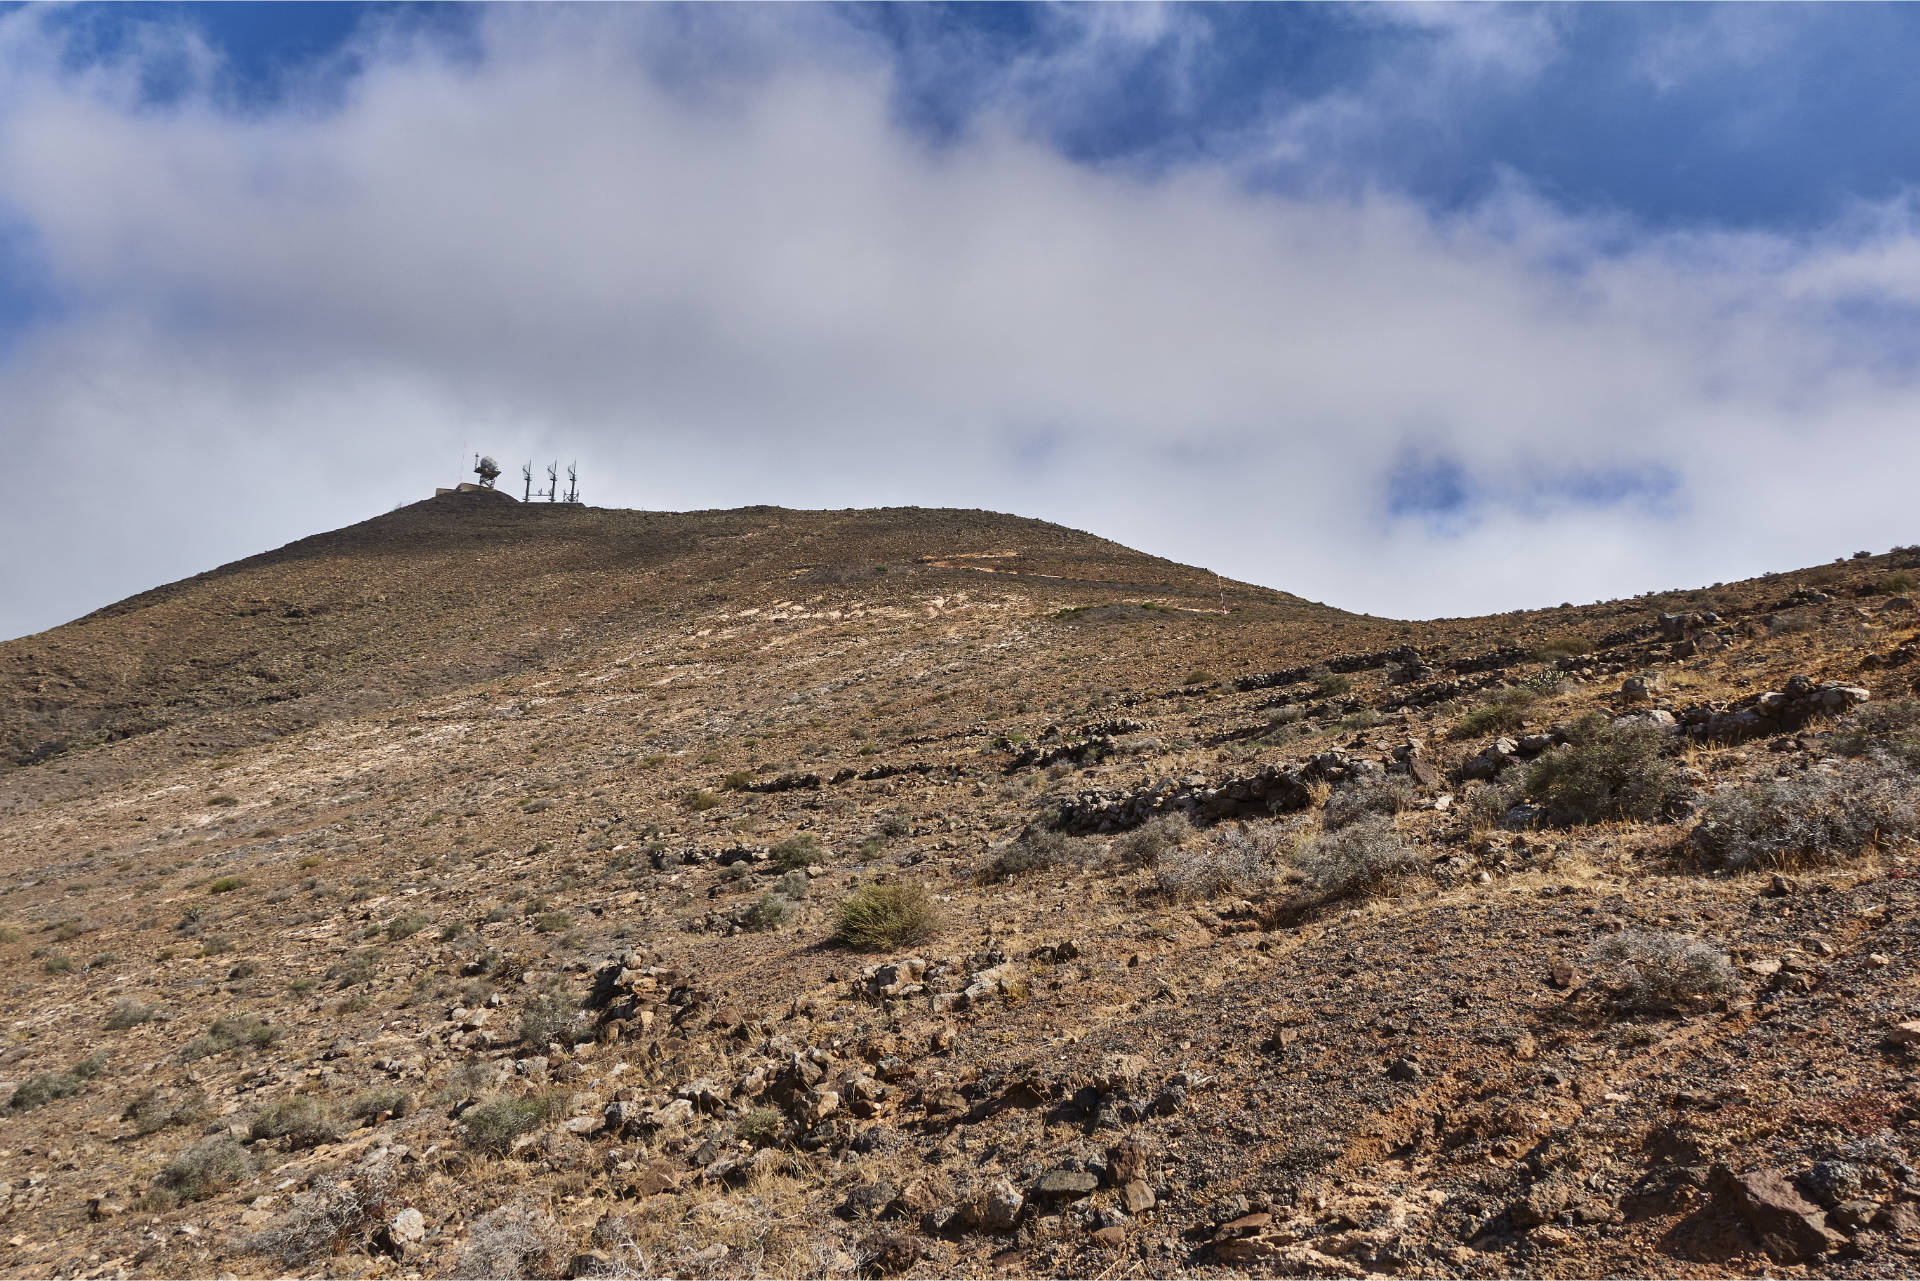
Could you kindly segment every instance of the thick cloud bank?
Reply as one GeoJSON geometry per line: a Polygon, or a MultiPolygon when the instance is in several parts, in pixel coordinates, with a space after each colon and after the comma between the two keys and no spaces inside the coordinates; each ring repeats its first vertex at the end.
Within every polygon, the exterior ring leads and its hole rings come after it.
{"type": "MultiPolygon", "coordinates": [[[[14,275],[14,319],[0,347],[0,400],[14,492],[0,514],[0,635],[44,628],[131,591],[410,500],[458,478],[469,454],[580,460],[589,502],[640,507],[959,505],[1032,514],[1345,607],[1398,616],[1456,615],[1702,583],[1917,539],[1911,494],[1920,463],[1913,310],[1920,302],[1920,239],[1906,203],[1878,204],[1815,236],[1664,231],[1559,210],[1519,183],[1444,214],[1370,183],[1250,183],[1248,153],[1129,168],[1070,158],[1031,125],[1032,66],[983,99],[963,130],[936,138],[902,120],[899,64],[866,35],[815,11],[498,10],[459,42],[373,29],[353,49],[357,69],[264,105],[233,102],[217,58],[180,31],[77,70],[41,10],[0,17],[0,270],[14,275]],[[159,101],[149,91],[159,65],[180,83],[159,101]]],[[[1538,19],[1512,49],[1466,23],[1462,75],[1514,76],[1538,19]]],[[[1103,42],[1178,39],[1178,32],[1101,29],[1075,48],[1100,73],[1103,42]]],[[[1323,105],[1353,130],[1368,101],[1345,94],[1323,105]]],[[[1292,138],[1305,126],[1296,107],[1274,126],[1292,138]]]]}

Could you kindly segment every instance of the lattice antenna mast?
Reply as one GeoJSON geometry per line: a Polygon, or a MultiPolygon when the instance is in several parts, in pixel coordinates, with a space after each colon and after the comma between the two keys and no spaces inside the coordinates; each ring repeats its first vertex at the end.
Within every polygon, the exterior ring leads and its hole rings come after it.
{"type": "Polygon", "coordinates": [[[531,502],[533,475],[530,461],[522,466],[523,482],[523,502],[531,502]]]}
{"type": "Polygon", "coordinates": [[[567,472],[569,487],[564,501],[571,504],[576,504],[580,502],[577,483],[577,463],[570,463],[567,472]]]}
{"type": "Polygon", "coordinates": [[[556,461],[547,466],[548,487],[543,493],[549,502],[557,501],[558,495],[558,470],[556,461]]]}

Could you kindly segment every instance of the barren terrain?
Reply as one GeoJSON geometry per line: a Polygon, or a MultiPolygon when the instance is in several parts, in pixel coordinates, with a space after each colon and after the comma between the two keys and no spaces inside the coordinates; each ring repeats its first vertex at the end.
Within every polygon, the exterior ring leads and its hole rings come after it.
{"type": "Polygon", "coordinates": [[[1911,1275],[1920,1256],[1920,953],[1917,549],[1602,605],[1414,624],[1352,615],[1036,521],[961,510],[622,512],[456,493],[216,570],[0,647],[0,1002],[0,1276],[1911,1275]]]}

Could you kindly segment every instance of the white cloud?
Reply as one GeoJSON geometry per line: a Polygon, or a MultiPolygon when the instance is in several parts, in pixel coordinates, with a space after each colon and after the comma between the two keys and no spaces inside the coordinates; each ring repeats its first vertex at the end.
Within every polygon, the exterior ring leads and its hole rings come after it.
{"type": "MultiPolygon", "coordinates": [[[[0,20],[0,205],[33,229],[68,311],[33,330],[0,366],[11,441],[32,476],[67,478],[9,504],[0,536],[32,552],[6,566],[0,632],[45,626],[124,593],[387,507],[452,480],[467,452],[580,459],[590,502],[654,507],[968,505],[1047,517],[1233,575],[1379,614],[1456,615],[1721,579],[1905,540],[1914,384],[1837,340],[1807,282],[1839,278],[1869,288],[1858,236],[1831,244],[1706,235],[1656,237],[1558,213],[1514,184],[1471,214],[1444,219],[1387,193],[1343,198],[1257,194],[1205,164],[1154,177],[1075,167],[1002,113],[938,148],[901,128],[886,67],[858,35],[808,28],[793,47],[759,10],[729,17],[737,59],[694,84],[661,51],[699,42],[661,10],[488,10],[477,62],[388,32],[342,101],[237,114],[206,87],[163,109],[132,105],[129,66],[79,79],[59,71],[33,9],[0,20]],[[1386,511],[1386,477],[1412,447],[1458,461],[1491,499],[1445,531],[1386,511]],[[1680,482],[1664,504],[1583,505],[1537,478],[1656,467],[1680,482]]],[[[1913,227],[1897,220],[1878,231],[1874,253],[1912,255],[1913,227]]]]}

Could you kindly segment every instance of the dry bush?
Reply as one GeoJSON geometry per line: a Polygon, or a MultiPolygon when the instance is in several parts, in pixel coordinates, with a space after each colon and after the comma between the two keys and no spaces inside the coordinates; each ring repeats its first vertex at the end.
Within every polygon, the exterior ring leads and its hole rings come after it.
{"type": "Polygon", "coordinates": [[[1301,845],[1294,860],[1311,890],[1328,899],[1371,898],[1424,868],[1421,858],[1403,842],[1392,819],[1381,814],[1365,814],[1334,830],[1326,831],[1301,845]]]}
{"type": "Polygon", "coordinates": [[[459,1118],[463,1139],[467,1146],[489,1155],[503,1156],[510,1152],[515,1140],[551,1120],[559,1110],[559,1100],[541,1093],[517,1098],[502,1098],[475,1105],[463,1112],[459,1118]]]}
{"type": "Polygon", "coordinates": [[[1126,865],[1138,867],[1153,867],[1170,851],[1182,845],[1193,835],[1194,830],[1186,814],[1177,812],[1157,816],[1114,841],[1114,853],[1126,865]]]}
{"type": "Polygon", "coordinates": [[[1901,699],[1880,703],[1870,703],[1848,716],[1829,741],[1833,751],[1844,756],[1880,756],[1895,760],[1911,769],[1920,770],[1920,700],[1901,699]]]}
{"type": "Polygon", "coordinates": [[[1662,755],[1663,739],[1658,731],[1643,725],[1613,725],[1598,713],[1573,726],[1571,745],[1542,756],[1529,767],[1525,776],[1525,793],[1543,807],[1546,821],[1563,827],[1618,819],[1652,821],[1663,817],[1691,794],[1672,762],[1662,755]]]}
{"type": "Polygon", "coordinates": [[[315,1177],[308,1190],[294,1200],[287,1213],[246,1240],[246,1249],[274,1256],[290,1266],[300,1267],[324,1256],[336,1254],[352,1239],[369,1237],[384,1221],[395,1182],[392,1165],[384,1163],[359,1169],[344,1177],[322,1174],[315,1177]]]}
{"type": "Polygon", "coordinates": [[[1327,831],[1338,830],[1370,815],[1395,815],[1409,808],[1414,801],[1415,790],[1411,782],[1403,776],[1362,777],[1333,790],[1328,797],[1322,816],[1323,825],[1327,831]]]}
{"type": "Polygon", "coordinates": [[[1628,1004],[1645,1007],[1673,1007],[1722,994],[1738,987],[1731,963],[1725,953],[1695,938],[1666,932],[1626,932],[1604,939],[1592,950],[1591,959],[1609,971],[1621,986],[1621,995],[1628,1004]]]}
{"type": "Polygon", "coordinates": [[[199,1201],[232,1187],[251,1177],[255,1171],[252,1159],[240,1143],[223,1134],[202,1139],[170,1162],[159,1176],[158,1185],[163,1195],[177,1202],[199,1201]]]}
{"type": "Polygon", "coordinates": [[[551,990],[532,996],[522,1008],[518,1030],[521,1042],[536,1046],[542,1046],[554,1041],[569,1045],[577,1040],[579,1012],[570,997],[563,992],[551,990]]]}
{"type": "Polygon", "coordinates": [[[107,1063],[105,1051],[97,1051],[80,1061],[67,1071],[39,1073],[29,1077],[15,1088],[7,1106],[12,1111],[31,1110],[52,1101],[79,1095],[107,1063]]]}
{"type": "Polygon", "coordinates": [[[1515,686],[1503,690],[1490,702],[1467,713],[1452,727],[1451,735],[1456,738],[1473,738],[1489,733],[1507,733],[1518,729],[1525,725],[1529,713],[1539,697],[1537,691],[1524,686],[1515,686]]]}
{"type": "Polygon", "coordinates": [[[200,1125],[212,1116],[211,1109],[203,1092],[196,1087],[177,1096],[158,1087],[148,1089],[131,1101],[122,1112],[121,1119],[133,1122],[137,1135],[144,1136],[170,1126],[200,1125]]]}
{"type": "Polygon", "coordinates": [[[291,1148],[309,1147],[335,1141],[340,1135],[340,1128],[327,1101],[312,1095],[295,1095],[271,1105],[256,1114],[249,1123],[248,1137],[255,1141],[285,1138],[291,1148]]]}
{"type": "Polygon", "coordinates": [[[156,1017],[157,1011],[151,1006],[134,999],[124,997],[116,1000],[107,1015],[105,1023],[106,1030],[124,1030],[151,1021],[156,1017]]]}
{"type": "Polygon", "coordinates": [[[1698,863],[1711,868],[1776,870],[1800,865],[1841,862],[1891,839],[1920,837],[1920,779],[1904,766],[1888,758],[1870,758],[1831,772],[1821,770],[1720,791],[1709,800],[1688,839],[1688,849],[1698,863]]]}
{"type": "Polygon", "coordinates": [[[1216,828],[1204,842],[1178,846],[1162,855],[1154,869],[1158,888],[1170,897],[1182,899],[1212,898],[1231,893],[1243,895],[1267,890],[1283,875],[1292,845],[1292,828],[1270,825],[1239,825],[1216,828]]]}
{"type": "Polygon", "coordinates": [[[555,1275],[568,1243],[547,1211],[524,1204],[510,1204],[491,1210],[472,1221],[467,1240],[452,1271],[455,1278],[485,1278],[512,1279],[555,1275]]]}
{"type": "Polygon", "coordinates": [[[919,942],[937,932],[940,922],[937,910],[921,886],[909,883],[871,884],[858,887],[840,903],[835,912],[834,940],[846,946],[863,951],[887,950],[919,942]]]}
{"type": "Polygon", "coordinates": [[[1087,857],[1083,841],[1054,830],[1030,826],[1015,840],[1000,850],[985,869],[982,879],[990,883],[1004,880],[1033,871],[1083,863],[1087,857]]]}
{"type": "Polygon", "coordinates": [[[829,852],[816,835],[809,833],[800,833],[781,842],[773,847],[770,853],[771,864],[780,871],[790,871],[803,869],[809,865],[822,862],[829,852]]]}

